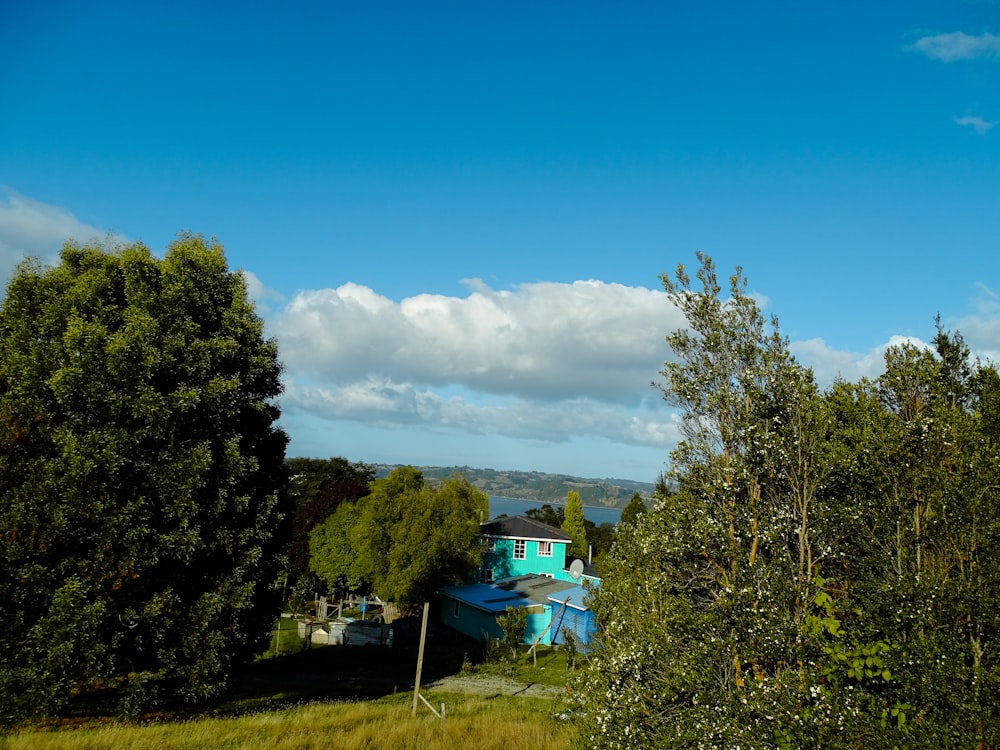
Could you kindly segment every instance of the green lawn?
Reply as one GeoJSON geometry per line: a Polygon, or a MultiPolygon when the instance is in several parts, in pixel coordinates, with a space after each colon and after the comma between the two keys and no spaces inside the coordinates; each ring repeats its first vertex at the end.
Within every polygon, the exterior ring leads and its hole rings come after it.
{"type": "Polygon", "coordinates": [[[208,717],[178,721],[159,721],[142,724],[100,722],[78,725],[72,730],[23,729],[0,740],[6,750],[146,750],[151,747],[160,750],[304,750],[339,747],[379,750],[452,750],[456,747],[475,747],[479,750],[538,750],[566,748],[574,736],[572,726],[555,718],[556,708],[553,701],[503,697],[485,698],[432,693],[431,703],[446,702],[447,714],[442,721],[423,707],[412,717],[410,695],[402,695],[361,703],[316,703],[272,711],[247,714],[236,717],[208,717]]]}
{"type": "MultiPolygon", "coordinates": [[[[396,648],[326,646],[303,648],[294,618],[281,619],[268,652],[245,668],[224,700],[194,709],[170,705],[130,723],[110,716],[113,695],[77,701],[68,715],[36,723],[0,738],[0,749],[75,750],[105,748],[252,748],[256,750],[329,747],[332,736],[339,747],[446,749],[469,745],[472,736],[476,747],[510,750],[566,747],[572,736],[572,726],[556,718],[567,708],[561,698],[549,699],[492,695],[481,696],[436,692],[426,687],[421,691],[436,708],[443,701],[448,708],[445,720],[436,719],[422,703],[416,717],[409,715],[418,644],[411,642],[396,648]]],[[[565,686],[568,675],[565,653],[544,647],[539,650],[536,665],[524,647],[516,660],[485,662],[483,646],[446,631],[427,644],[422,682],[426,686],[438,678],[467,673],[502,676],[525,683],[565,686]]]]}

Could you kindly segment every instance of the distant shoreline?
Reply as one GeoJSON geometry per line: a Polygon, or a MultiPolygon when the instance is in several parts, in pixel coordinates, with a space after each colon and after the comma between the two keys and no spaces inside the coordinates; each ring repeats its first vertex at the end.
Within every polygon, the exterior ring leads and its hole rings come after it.
{"type": "MultiPolygon", "coordinates": [[[[546,505],[555,508],[563,508],[565,503],[540,502],[532,499],[495,495],[489,495],[490,520],[502,514],[511,516],[522,515],[528,510],[546,505]]],[[[605,506],[584,505],[584,515],[586,519],[598,525],[605,523],[617,524],[620,520],[622,508],[605,506]]]]}
{"type": "MultiPolygon", "coordinates": [[[[497,494],[489,494],[490,498],[519,501],[529,503],[540,503],[540,505],[548,505],[554,507],[565,507],[566,502],[565,499],[557,501],[541,501],[530,498],[497,494]]],[[[583,508],[591,508],[601,510],[622,510],[617,505],[598,505],[583,503],[583,508]]]]}

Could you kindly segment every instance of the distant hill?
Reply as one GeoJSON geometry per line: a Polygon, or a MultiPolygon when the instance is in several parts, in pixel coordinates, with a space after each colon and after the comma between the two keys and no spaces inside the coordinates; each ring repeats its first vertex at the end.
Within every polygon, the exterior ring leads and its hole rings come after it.
{"type": "MultiPolygon", "coordinates": [[[[570,490],[578,492],[584,505],[622,508],[627,504],[633,493],[638,491],[644,498],[650,498],[654,490],[654,484],[622,479],[589,479],[557,474],[473,468],[466,466],[448,467],[415,467],[429,480],[443,480],[455,474],[463,474],[469,482],[488,495],[533,500],[540,504],[563,505],[570,490]]],[[[376,477],[384,477],[399,465],[376,465],[376,477]]]]}

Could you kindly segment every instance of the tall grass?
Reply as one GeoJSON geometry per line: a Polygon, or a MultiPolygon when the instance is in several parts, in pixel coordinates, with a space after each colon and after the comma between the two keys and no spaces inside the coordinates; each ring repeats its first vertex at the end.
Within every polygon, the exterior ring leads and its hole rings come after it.
{"type": "Polygon", "coordinates": [[[454,750],[459,747],[486,750],[536,750],[566,748],[573,735],[572,727],[555,719],[552,714],[561,708],[557,701],[498,697],[493,699],[440,694],[427,696],[435,706],[445,700],[448,712],[444,719],[435,718],[422,704],[416,717],[411,716],[410,697],[403,694],[372,702],[314,704],[232,718],[206,718],[181,722],[139,725],[116,723],[69,730],[23,730],[0,739],[0,746],[7,750],[148,750],[235,750],[245,748],[256,750],[327,750],[331,747],[368,748],[372,750],[454,750]]]}

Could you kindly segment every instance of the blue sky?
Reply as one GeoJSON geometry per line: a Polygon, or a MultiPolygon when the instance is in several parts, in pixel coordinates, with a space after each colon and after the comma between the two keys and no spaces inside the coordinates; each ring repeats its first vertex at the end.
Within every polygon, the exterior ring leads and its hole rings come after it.
{"type": "Polygon", "coordinates": [[[287,368],[282,422],[291,437],[290,453],[380,462],[510,468],[654,481],[676,437],[675,422],[650,384],[668,354],[662,338],[681,322],[659,289],[658,276],[706,251],[725,274],[740,263],[768,313],[776,313],[798,356],[822,381],[879,374],[883,349],[897,340],[929,340],[935,315],[962,332],[978,356],[1000,358],[1000,3],[980,1],[700,3],[493,2],[241,2],[148,4],[98,1],[0,4],[0,278],[26,253],[54,260],[63,239],[113,235],[162,251],[181,229],[218,236],[233,267],[242,268],[287,368]]]}

